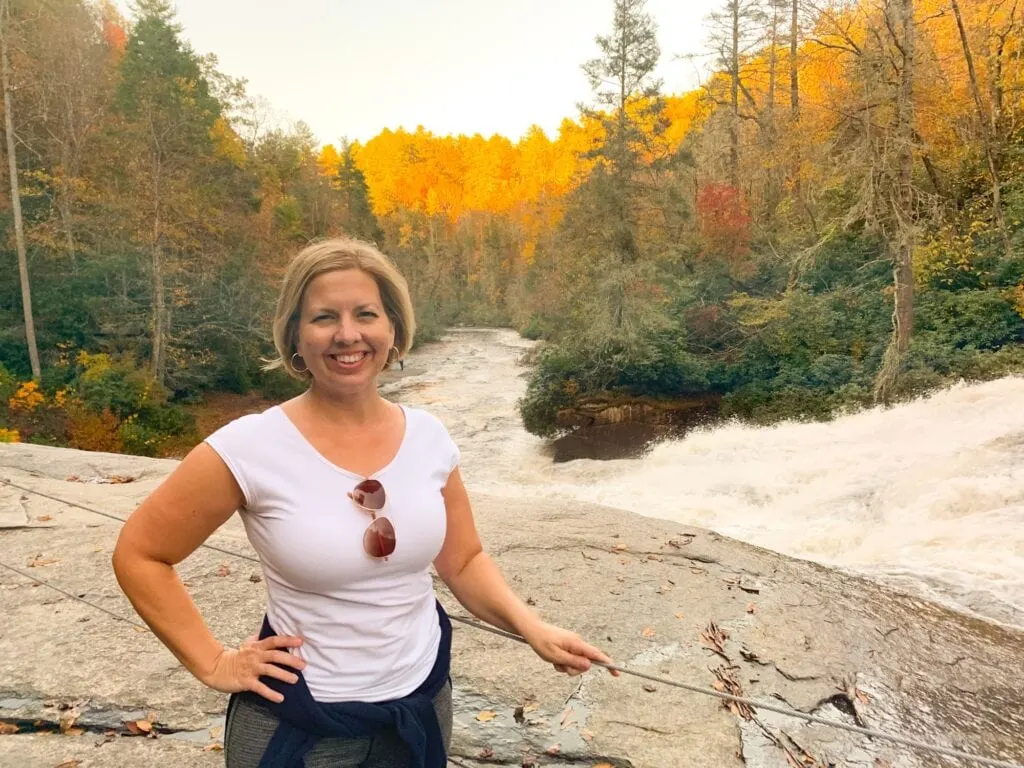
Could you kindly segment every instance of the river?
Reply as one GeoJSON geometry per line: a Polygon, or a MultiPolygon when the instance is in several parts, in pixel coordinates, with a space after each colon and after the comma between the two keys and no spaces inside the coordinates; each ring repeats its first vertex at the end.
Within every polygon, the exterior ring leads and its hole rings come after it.
{"type": "Polygon", "coordinates": [[[403,377],[384,386],[384,393],[401,402],[425,408],[443,420],[463,453],[462,471],[471,492],[536,498],[538,504],[555,497],[585,500],[708,529],[765,548],[864,575],[970,613],[1024,627],[1024,377],[1011,377],[981,384],[961,385],[891,409],[874,408],[824,423],[787,423],[765,428],[727,422],[657,444],[636,459],[553,461],[551,444],[524,431],[515,404],[525,390],[528,372],[518,361],[533,344],[507,329],[457,329],[410,355],[403,377]]]}

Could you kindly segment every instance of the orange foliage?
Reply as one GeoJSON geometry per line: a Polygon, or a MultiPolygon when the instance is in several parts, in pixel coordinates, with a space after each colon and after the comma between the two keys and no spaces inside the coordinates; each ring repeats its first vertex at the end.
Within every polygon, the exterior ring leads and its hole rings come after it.
{"type": "Polygon", "coordinates": [[[107,409],[98,414],[81,407],[69,408],[67,425],[68,443],[70,447],[88,451],[122,452],[122,443],[118,433],[119,422],[116,416],[107,409]]]}

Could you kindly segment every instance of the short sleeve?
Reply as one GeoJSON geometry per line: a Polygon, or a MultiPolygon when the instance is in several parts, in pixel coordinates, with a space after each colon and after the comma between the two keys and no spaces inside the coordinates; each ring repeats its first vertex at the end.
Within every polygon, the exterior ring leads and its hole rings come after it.
{"type": "Polygon", "coordinates": [[[220,428],[210,435],[204,441],[218,454],[234,477],[244,496],[246,509],[251,509],[259,500],[257,477],[252,461],[253,447],[261,443],[260,434],[262,426],[262,414],[251,414],[236,419],[220,428]]]}
{"type": "Polygon", "coordinates": [[[444,469],[446,478],[459,464],[461,460],[460,450],[441,420],[434,415],[424,410],[417,409],[418,413],[422,414],[430,427],[424,434],[429,437],[429,447],[424,446],[424,450],[428,450],[432,458],[432,464],[439,469],[444,469]]]}

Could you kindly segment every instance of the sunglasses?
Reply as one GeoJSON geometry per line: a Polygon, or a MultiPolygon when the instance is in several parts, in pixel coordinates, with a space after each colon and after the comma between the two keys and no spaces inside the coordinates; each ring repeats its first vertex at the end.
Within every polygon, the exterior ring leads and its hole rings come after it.
{"type": "Polygon", "coordinates": [[[363,535],[363,548],[370,557],[385,559],[394,552],[396,544],[395,530],[390,520],[385,517],[376,515],[385,507],[386,497],[382,484],[378,480],[369,479],[361,482],[347,495],[360,509],[370,514],[373,519],[363,535]]]}

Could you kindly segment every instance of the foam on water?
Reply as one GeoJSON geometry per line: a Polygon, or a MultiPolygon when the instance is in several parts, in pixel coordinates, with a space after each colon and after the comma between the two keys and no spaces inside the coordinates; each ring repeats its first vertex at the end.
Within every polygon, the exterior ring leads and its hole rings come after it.
{"type": "Polygon", "coordinates": [[[1024,624],[1024,377],[1011,377],[981,384],[961,385],[891,409],[876,408],[822,423],[788,423],[766,428],[732,423],[695,431],[683,438],[662,443],[637,460],[552,462],[545,442],[524,432],[514,406],[525,388],[524,370],[516,361],[531,344],[507,330],[458,330],[412,357],[412,368],[421,373],[401,381],[396,392],[402,401],[426,407],[443,419],[464,453],[463,470],[471,489],[492,494],[586,500],[709,529],[782,553],[856,571],[925,594],[962,609],[1010,623],[1024,624]]]}

